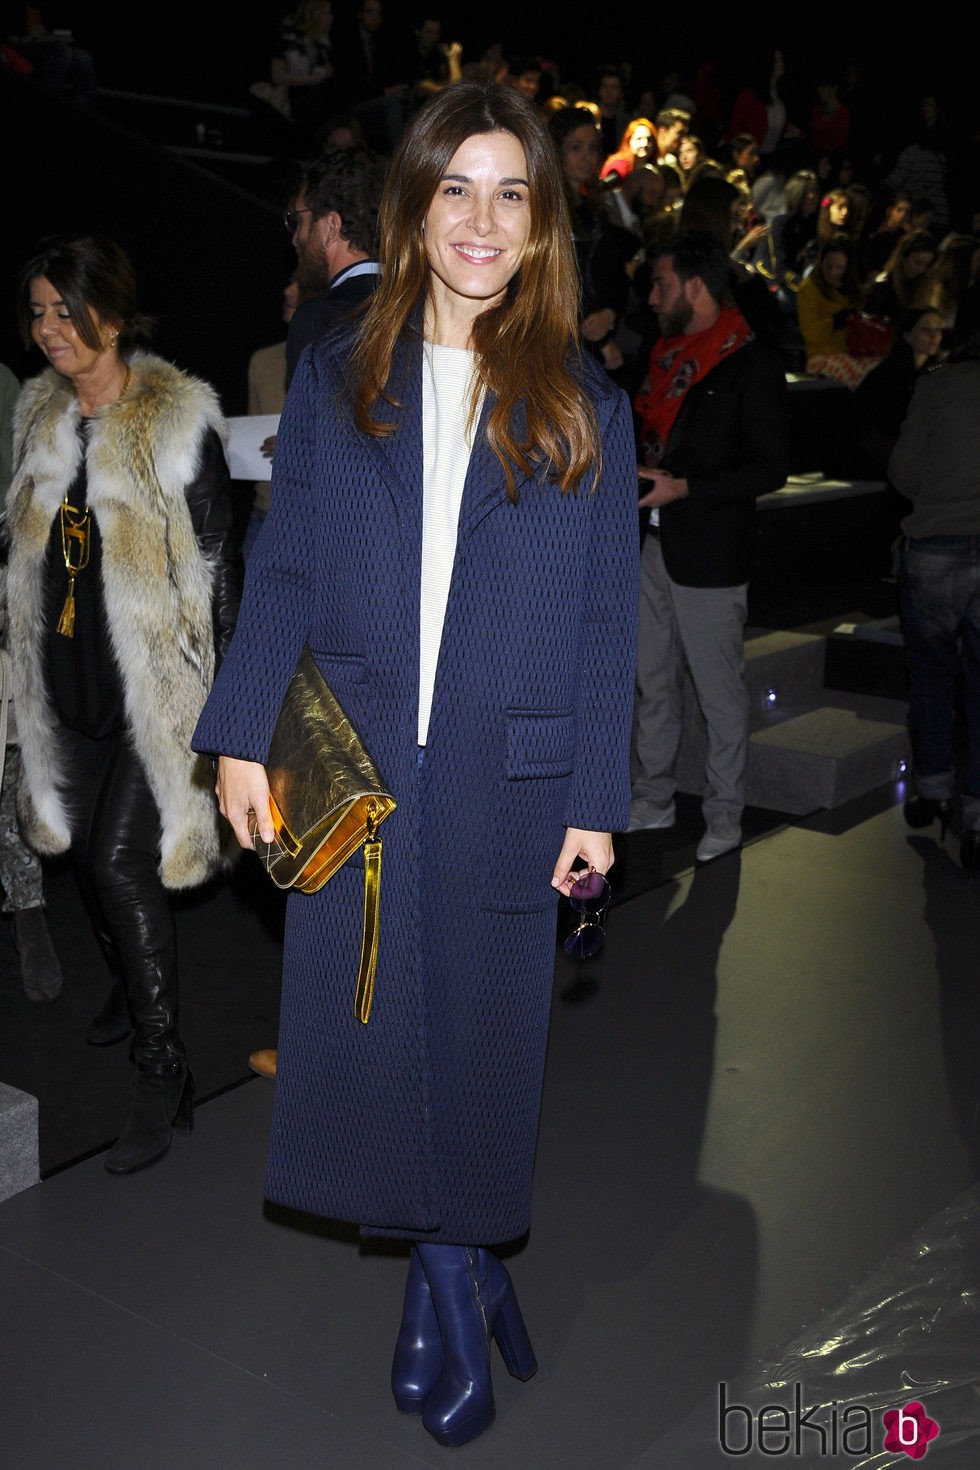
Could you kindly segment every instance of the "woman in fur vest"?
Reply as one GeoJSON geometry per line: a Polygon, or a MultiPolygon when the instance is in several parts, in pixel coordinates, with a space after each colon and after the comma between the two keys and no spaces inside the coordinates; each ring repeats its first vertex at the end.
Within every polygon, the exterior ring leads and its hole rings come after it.
{"type": "Polygon", "coordinates": [[[70,852],[81,892],[115,981],[106,1004],[87,1031],[88,1042],[103,1046],[130,1036],[136,1081],[130,1115],[105,1164],[110,1173],[130,1173],[165,1155],[175,1128],[191,1131],[193,1084],[178,1026],[177,954],[170,892],[202,884],[222,865],[212,766],[191,751],[190,738],[237,614],[239,578],[229,536],[232,521],[222,412],[212,387],[135,346],[150,324],[137,311],[132,265],[115,242],[85,236],[47,239],[21,272],[18,308],[24,345],[37,345],[51,366],[23,386],[14,418],[14,473],[7,509],[9,626],[23,767],[19,803],[25,838],[44,857],[70,852]]]}

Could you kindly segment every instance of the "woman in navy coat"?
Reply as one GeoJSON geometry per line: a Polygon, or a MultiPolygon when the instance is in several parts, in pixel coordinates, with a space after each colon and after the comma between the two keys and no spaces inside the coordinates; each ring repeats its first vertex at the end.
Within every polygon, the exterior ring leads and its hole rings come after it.
{"type": "Polygon", "coordinates": [[[353,989],[360,950],[363,875],[355,858],[316,894],[288,897],[274,1115],[266,1185],[271,1200],[359,1225],[363,1233],[412,1240],[405,1309],[391,1377],[395,1400],[444,1444],[464,1444],[493,1420],[489,1343],[495,1337],[511,1373],[527,1378],[536,1367],[507,1271],[489,1248],[527,1231],[553,972],[557,902],[587,865],[605,873],[613,859],[611,832],[627,825],[630,797],[628,760],[638,595],[637,474],[629,401],[577,347],[578,284],[559,166],[547,130],[514,90],[464,81],[444,88],[411,121],[391,167],[381,215],[382,282],[358,322],[305,351],[290,389],[277,438],[272,508],[251,556],[238,628],[195,733],[195,749],[218,756],[218,797],[244,848],[252,810],[262,838],[272,840],[264,762],[288,680],[306,643],[398,801],[385,824],[379,955],[370,1024],[354,1019],[353,989]]]}

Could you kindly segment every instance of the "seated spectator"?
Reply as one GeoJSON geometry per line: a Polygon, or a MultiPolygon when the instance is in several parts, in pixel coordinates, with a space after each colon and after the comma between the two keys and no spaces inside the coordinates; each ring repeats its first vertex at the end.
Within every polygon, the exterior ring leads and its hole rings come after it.
{"type": "Polygon", "coordinates": [[[661,212],[668,203],[668,170],[660,165],[644,163],[621,178],[616,173],[607,178],[604,196],[613,222],[629,230],[643,240],[646,221],[661,212]]]}
{"type": "Polygon", "coordinates": [[[934,262],[920,277],[913,290],[913,304],[933,306],[940,314],[944,335],[944,347],[948,350],[952,347],[959,305],[977,275],[980,262],[980,238],[953,231],[940,242],[934,262]]]}
{"type": "Polygon", "coordinates": [[[935,207],[931,199],[924,196],[914,196],[911,200],[909,213],[908,228],[910,232],[918,232],[925,231],[932,235],[934,244],[938,243],[935,231],[935,207]]]}
{"type": "Polygon", "coordinates": [[[759,145],[750,133],[742,133],[731,139],[727,146],[728,154],[728,166],[725,173],[726,180],[749,193],[759,166],[759,145]]]}
{"type": "Polygon", "coordinates": [[[673,167],[677,167],[676,151],[681,139],[688,130],[690,122],[690,115],[674,108],[661,108],[654,118],[655,148],[655,156],[651,155],[653,161],[669,163],[673,167]]]}
{"type": "Polygon", "coordinates": [[[778,353],[786,371],[801,371],[804,366],[804,350],[795,323],[781,308],[767,281],[741,258],[769,229],[763,222],[752,221],[750,196],[728,180],[705,174],[691,185],[684,197],[679,219],[679,229],[686,233],[693,230],[713,235],[724,245],[731,261],[729,289],[732,297],[757,339],[778,353]]]}
{"type": "Polygon", "coordinates": [[[542,82],[542,66],[539,58],[531,56],[519,56],[508,60],[507,78],[508,84],[533,103],[538,100],[542,82]]]}
{"type": "Polygon", "coordinates": [[[368,147],[366,136],[360,123],[352,113],[335,113],[325,118],[321,126],[317,127],[315,134],[316,152],[321,153],[327,149],[336,147],[345,148],[353,147],[364,148],[368,147]]]}
{"type": "Polygon", "coordinates": [[[13,68],[33,77],[46,90],[88,110],[95,107],[97,93],[95,64],[91,53],[76,43],[72,28],[66,25],[64,16],[60,15],[50,23],[37,3],[20,6],[19,13],[23,20],[23,27],[14,26],[3,39],[11,54],[13,68]]]}
{"type": "Polygon", "coordinates": [[[336,105],[352,112],[361,124],[370,147],[384,154],[390,154],[397,145],[404,127],[409,89],[408,60],[400,55],[385,21],[382,0],[360,0],[356,14],[344,16],[338,24],[334,54],[336,85],[336,105]]]}
{"type": "Polygon", "coordinates": [[[884,269],[896,246],[909,230],[909,220],[911,201],[907,193],[899,191],[888,196],[880,208],[880,218],[873,222],[867,235],[864,256],[866,269],[872,277],[884,269]]]}
{"type": "Polygon", "coordinates": [[[626,269],[636,253],[636,239],[632,232],[614,223],[599,179],[600,145],[598,127],[591,113],[576,105],[558,110],[549,118],[547,127],[558,149],[570,213],[581,286],[581,330],[584,346],[613,376],[624,368],[624,355],[614,337],[628,299],[630,280],[626,269]]]}
{"type": "Polygon", "coordinates": [[[421,20],[413,32],[414,49],[406,68],[410,88],[406,105],[409,113],[450,82],[460,80],[462,76],[462,44],[457,41],[445,42],[442,38],[441,20],[430,16],[421,20]]]}
{"type": "Polygon", "coordinates": [[[331,52],[332,0],[300,0],[300,5],[282,18],[271,52],[268,78],[253,84],[249,89],[252,100],[278,114],[292,126],[292,147],[299,152],[313,150],[316,125],[335,105],[334,70],[331,52]]]}
{"type": "Polygon", "coordinates": [[[653,147],[653,125],[647,118],[639,117],[628,122],[615,150],[605,158],[600,171],[600,177],[605,180],[613,176],[622,178],[640,165],[648,161],[653,147]]]}
{"type": "Polygon", "coordinates": [[[677,160],[676,166],[681,177],[682,186],[685,191],[690,183],[706,167],[713,167],[716,172],[723,173],[723,168],[720,163],[710,158],[703,140],[693,133],[689,133],[681,138],[676,154],[677,160]]]}
{"type": "Polygon", "coordinates": [[[777,48],[761,55],[754,74],[750,71],[744,83],[736,95],[728,123],[727,135],[729,139],[747,134],[755,138],[761,157],[768,159],[784,139],[800,137],[800,130],[790,119],[781,92],[786,70],[784,52],[777,48]]]}
{"type": "Polygon", "coordinates": [[[816,173],[811,169],[799,169],[788,178],[784,191],[785,212],[772,222],[772,238],[775,255],[777,279],[794,291],[816,258],[817,224],[821,197],[816,173]]]}
{"type": "Polygon", "coordinates": [[[759,168],[750,184],[754,210],[771,225],[775,219],[786,212],[786,185],[798,165],[800,152],[798,144],[789,140],[782,142],[765,160],[760,156],[759,168]]]}
{"type": "Polygon", "coordinates": [[[829,240],[842,233],[850,234],[851,201],[846,189],[834,188],[826,192],[820,199],[816,225],[817,252],[829,240]]]}
{"type": "Polygon", "coordinates": [[[869,472],[878,477],[886,477],[888,458],[896,442],[916,384],[920,376],[939,364],[942,338],[942,324],[938,313],[932,307],[913,307],[900,314],[889,353],[870,372],[856,390],[854,399],[857,424],[857,442],[869,472]]]}
{"type": "MultiPolygon", "coordinates": [[[[925,196],[933,206],[933,219],[930,226],[938,241],[948,232],[950,215],[948,185],[947,138],[936,96],[929,93],[920,97],[910,129],[911,139],[898,153],[893,166],[884,181],[885,186],[895,192],[903,189],[913,199],[925,196]]],[[[915,228],[923,228],[921,221],[915,221],[915,228]]]]}
{"type": "Polygon", "coordinates": [[[836,381],[853,390],[874,367],[877,359],[854,357],[848,350],[848,322],[861,310],[862,302],[853,243],[845,232],[829,237],[820,248],[817,262],[796,293],[797,317],[806,352],[806,371],[836,381]]]}
{"type": "Polygon", "coordinates": [[[882,271],[878,272],[865,293],[865,306],[869,312],[894,322],[912,306],[918,284],[933,263],[936,253],[935,243],[930,233],[917,231],[903,235],[896,244],[882,271]]]}
{"type": "Polygon", "coordinates": [[[626,107],[624,79],[619,68],[611,65],[603,65],[598,74],[593,100],[598,105],[601,148],[601,157],[604,162],[622,148],[625,131],[630,120],[626,107]]]}
{"type": "Polygon", "coordinates": [[[868,270],[866,259],[866,251],[868,224],[873,201],[870,189],[858,180],[846,186],[848,206],[847,232],[850,236],[854,245],[859,278],[863,284],[867,280],[868,270]]]}
{"type": "Polygon", "coordinates": [[[817,97],[810,114],[808,130],[808,139],[814,155],[827,158],[833,168],[845,154],[849,145],[851,126],[850,108],[839,99],[839,80],[825,73],[817,82],[816,91],[817,97]]]}
{"type": "Polygon", "coordinates": [[[488,45],[478,59],[460,63],[463,79],[503,83],[508,79],[508,64],[502,43],[496,40],[488,45]]]}
{"type": "Polygon", "coordinates": [[[676,67],[669,66],[660,78],[659,85],[659,96],[663,99],[662,103],[663,107],[676,109],[692,117],[696,106],[694,98],[687,93],[683,79],[676,67]]]}

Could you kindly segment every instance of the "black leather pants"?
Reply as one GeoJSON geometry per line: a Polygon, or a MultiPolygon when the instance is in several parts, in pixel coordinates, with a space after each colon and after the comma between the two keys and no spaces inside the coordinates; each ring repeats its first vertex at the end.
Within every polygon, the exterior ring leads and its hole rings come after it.
{"type": "Polygon", "coordinates": [[[176,932],[171,900],[158,875],[161,833],[160,814],[141,763],[123,732],[95,740],[64,729],[71,776],[66,791],[73,832],[72,856],[80,890],[114,979],[122,981],[133,1024],[132,1056],[138,1067],[146,1071],[168,1070],[185,1056],[178,1030],[178,990],[176,932]]]}

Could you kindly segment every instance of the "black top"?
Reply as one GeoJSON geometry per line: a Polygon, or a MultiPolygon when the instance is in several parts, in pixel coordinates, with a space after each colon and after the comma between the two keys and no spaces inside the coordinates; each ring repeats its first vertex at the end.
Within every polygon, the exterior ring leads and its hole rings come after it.
{"type": "MultiPolygon", "coordinates": [[[[73,637],[56,632],[68,592],[69,580],[63,553],[60,510],[52,524],[46,556],[45,579],[45,623],[47,630],[47,670],[49,687],[59,721],[66,727],[92,738],[102,738],[124,726],[124,705],[121,679],[108,636],[102,577],[102,541],[95,515],[90,516],[88,531],[89,555],[87,564],[77,575],[74,586],[75,615],[73,637]]],[[[85,451],[67,497],[76,511],[83,511],[88,503],[85,451]]],[[[80,419],[77,432],[86,447],[93,420],[80,419]]]]}
{"type": "MultiPolygon", "coordinates": [[[[68,591],[68,576],[63,557],[60,510],[52,523],[46,555],[44,579],[44,607],[46,631],[46,669],[48,686],[58,719],[63,725],[91,738],[103,738],[125,726],[123,685],[111,644],[111,633],[104,601],[101,533],[94,513],[89,522],[89,564],[76,576],[74,635],[70,638],[56,632],[68,591]]],[[[231,549],[232,512],[228,492],[228,468],[221,440],[214,428],[204,434],[198,470],[185,491],[194,532],[202,552],[214,568],[213,613],[216,658],[219,663],[233,634],[240,593],[240,558],[231,549]]],[[[70,504],[83,511],[88,501],[85,454],[67,494],[70,504]]],[[[87,446],[92,420],[82,420],[77,430],[87,446]]]]}

